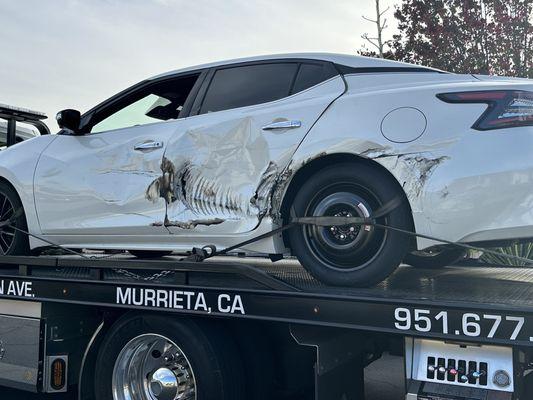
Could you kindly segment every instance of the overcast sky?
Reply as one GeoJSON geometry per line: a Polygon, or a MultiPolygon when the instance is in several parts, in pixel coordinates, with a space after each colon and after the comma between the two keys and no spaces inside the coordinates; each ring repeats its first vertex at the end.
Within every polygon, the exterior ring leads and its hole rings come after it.
{"type": "MultiPolygon", "coordinates": [[[[54,118],[56,112],[64,108],[76,108],[83,112],[122,89],[147,77],[178,68],[207,62],[261,54],[312,51],[354,53],[364,43],[360,36],[365,32],[374,33],[375,27],[362,19],[362,15],[374,17],[375,9],[374,0],[114,0],[0,0],[0,102],[45,112],[50,117],[46,121],[53,131],[58,130],[54,118]]],[[[391,9],[386,15],[394,26],[393,9],[394,0],[381,0],[385,7],[391,4],[391,9]]]]}

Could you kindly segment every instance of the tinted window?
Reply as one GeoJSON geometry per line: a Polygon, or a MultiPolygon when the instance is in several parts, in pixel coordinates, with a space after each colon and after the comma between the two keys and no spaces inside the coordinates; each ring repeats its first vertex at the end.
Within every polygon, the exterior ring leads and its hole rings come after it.
{"type": "Polygon", "coordinates": [[[299,92],[315,85],[330,78],[336,74],[330,65],[324,64],[309,64],[303,63],[300,68],[295,82],[294,87],[292,92],[295,93],[299,92]]]}
{"type": "Polygon", "coordinates": [[[200,113],[212,112],[264,103],[282,98],[288,96],[297,68],[298,64],[294,63],[275,63],[271,64],[263,64],[230,68],[217,70],[211,82],[202,105],[200,113]]]}

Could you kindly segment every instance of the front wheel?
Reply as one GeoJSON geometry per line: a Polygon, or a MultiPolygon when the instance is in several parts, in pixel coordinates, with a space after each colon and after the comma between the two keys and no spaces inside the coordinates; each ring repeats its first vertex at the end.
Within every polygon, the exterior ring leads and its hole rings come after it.
{"type": "MultiPolygon", "coordinates": [[[[326,227],[306,225],[292,228],[289,233],[290,246],[293,253],[308,272],[323,283],[340,286],[368,286],[379,282],[389,275],[401,262],[408,249],[410,238],[405,234],[368,225],[364,226],[358,225],[330,226],[326,227]]],[[[373,213],[386,203],[397,197],[402,199],[401,204],[387,215],[376,220],[378,224],[389,225],[406,230],[410,228],[410,211],[403,194],[396,183],[391,177],[374,167],[365,164],[353,163],[344,163],[330,166],[318,172],[306,181],[296,195],[291,208],[291,216],[325,216],[372,217],[373,213]]]]}
{"type": "Polygon", "coordinates": [[[5,221],[11,219],[18,213],[18,217],[14,218],[11,224],[0,227],[0,255],[29,255],[29,247],[28,236],[21,231],[27,231],[27,224],[21,200],[15,190],[4,182],[0,182],[0,221],[5,221]]]}

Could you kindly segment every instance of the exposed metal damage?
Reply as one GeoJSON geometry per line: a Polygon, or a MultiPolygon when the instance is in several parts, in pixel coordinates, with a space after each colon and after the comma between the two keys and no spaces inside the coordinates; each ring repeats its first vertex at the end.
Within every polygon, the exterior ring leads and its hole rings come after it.
{"type": "MultiPolygon", "coordinates": [[[[280,211],[284,193],[295,171],[311,161],[322,156],[322,154],[305,160],[296,169],[291,162],[281,173],[275,163],[271,161],[262,176],[256,191],[250,199],[244,199],[241,193],[235,193],[229,188],[222,187],[220,183],[214,182],[202,176],[200,168],[187,163],[182,164],[179,168],[175,168],[172,162],[165,158],[162,163],[161,167],[163,175],[150,184],[146,192],[147,199],[155,201],[159,198],[164,198],[167,204],[180,200],[188,209],[199,215],[214,215],[219,214],[231,216],[257,216],[260,221],[266,214],[277,220],[281,219],[280,211]]],[[[404,178],[401,183],[408,197],[412,199],[420,196],[425,185],[435,168],[449,158],[445,156],[434,158],[410,154],[387,154],[376,148],[367,150],[364,155],[370,155],[369,159],[388,159],[388,161],[380,160],[382,164],[387,164],[394,174],[404,178]]],[[[184,221],[170,221],[167,214],[164,221],[155,225],[173,226],[183,229],[192,229],[199,225],[212,225],[224,222],[224,218],[199,219],[184,221]]]]}
{"type": "Polygon", "coordinates": [[[194,229],[196,226],[201,225],[207,226],[212,225],[216,225],[224,222],[224,219],[216,218],[211,219],[203,219],[191,220],[183,222],[179,221],[171,221],[167,219],[162,222],[157,222],[152,225],[157,226],[163,226],[167,227],[172,226],[177,227],[183,229],[194,229]]]}
{"type": "MultiPolygon", "coordinates": [[[[161,165],[162,175],[152,182],[146,190],[146,199],[155,202],[160,198],[164,199],[167,206],[173,202],[180,201],[189,210],[198,215],[226,215],[230,217],[251,217],[256,216],[260,221],[264,215],[271,214],[273,188],[281,188],[283,182],[287,182],[292,173],[280,173],[276,163],[271,161],[261,177],[258,187],[250,198],[244,198],[243,193],[237,193],[229,187],[225,187],[219,182],[214,181],[202,175],[202,168],[185,162],[177,168],[169,159],[164,158],[161,165]]],[[[224,222],[224,218],[197,219],[185,221],[179,221],[169,220],[167,211],[164,221],[153,223],[157,226],[177,227],[183,229],[192,229],[199,225],[212,225],[224,222]]]]}
{"type": "MultiPolygon", "coordinates": [[[[420,196],[425,185],[428,179],[431,175],[437,166],[441,164],[450,158],[446,156],[442,156],[437,158],[429,158],[421,156],[410,156],[404,158],[404,162],[414,170],[418,176],[411,180],[410,184],[408,188],[414,193],[418,196],[420,196]]],[[[408,182],[404,182],[404,190],[408,183],[408,182]]]]}

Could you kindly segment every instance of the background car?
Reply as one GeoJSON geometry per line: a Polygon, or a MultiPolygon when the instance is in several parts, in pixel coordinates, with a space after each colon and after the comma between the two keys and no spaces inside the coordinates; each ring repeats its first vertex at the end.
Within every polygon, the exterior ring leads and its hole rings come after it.
{"type": "MultiPolygon", "coordinates": [[[[39,135],[37,129],[32,127],[22,126],[19,123],[16,130],[16,139],[17,143],[27,140],[39,135]]],[[[7,146],[7,122],[0,120],[0,148],[7,146]]]]}
{"type": "MultiPolygon", "coordinates": [[[[533,83],[529,80],[490,79],[445,73],[434,69],[379,59],[329,54],[292,54],[235,60],[184,69],[150,78],[110,98],[81,116],[77,110],[65,110],[57,115],[62,132],[25,143],[0,153],[0,193],[7,208],[0,212],[4,220],[21,208],[25,211],[16,220],[16,226],[49,241],[74,248],[127,249],[138,256],[159,256],[211,243],[222,249],[263,234],[299,216],[339,216],[370,217],[393,200],[398,203],[390,213],[374,218],[377,224],[450,240],[471,243],[533,238],[533,135],[533,83]]],[[[378,282],[392,272],[410,251],[425,251],[409,256],[416,261],[427,255],[451,256],[438,242],[370,225],[300,226],[238,249],[247,253],[294,254],[311,274],[323,282],[338,285],[366,285],[378,282]]],[[[21,254],[48,244],[7,226],[0,233],[3,254],[21,254]]]]}

